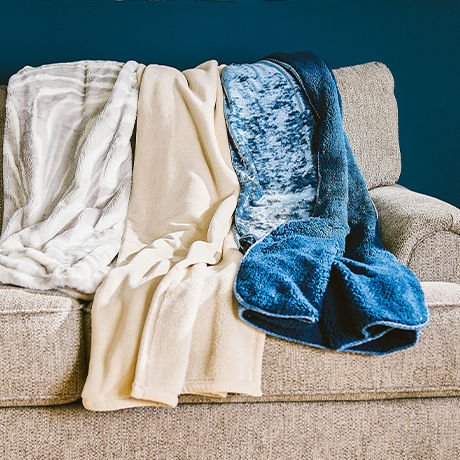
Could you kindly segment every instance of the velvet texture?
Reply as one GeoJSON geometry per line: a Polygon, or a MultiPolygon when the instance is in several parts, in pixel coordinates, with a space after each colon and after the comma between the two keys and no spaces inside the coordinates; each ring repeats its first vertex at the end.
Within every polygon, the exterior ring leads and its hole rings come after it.
{"type": "Polygon", "coordinates": [[[240,248],[245,254],[235,278],[234,292],[239,304],[239,316],[246,322],[272,335],[319,347],[343,351],[384,354],[416,344],[419,330],[428,324],[428,314],[420,284],[415,275],[384,248],[381,242],[377,215],[343,129],[341,99],[333,74],[324,61],[311,53],[275,54],[256,64],[227,66],[221,74],[226,97],[225,110],[233,161],[241,186],[241,191],[235,216],[234,229],[240,248]],[[284,198],[282,189],[277,202],[273,193],[281,177],[285,193],[292,187],[288,210],[293,211],[285,218],[278,213],[271,226],[267,219],[272,213],[260,211],[264,207],[279,207],[284,198]],[[301,158],[314,161],[317,172],[295,178],[296,165],[302,170],[301,158]],[[278,66],[278,79],[254,71],[262,64],[268,67],[278,66]],[[262,109],[267,94],[280,101],[273,111],[262,109]],[[315,195],[311,205],[304,203],[304,188],[315,187],[315,195]],[[260,141],[274,136],[273,132],[280,129],[284,142],[274,143],[260,141]],[[251,227],[267,229],[265,234],[240,232],[251,227]],[[302,96],[289,99],[284,96],[289,87],[302,96]],[[308,120],[311,113],[314,122],[311,128],[308,120]],[[281,127],[272,121],[284,119],[281,127]],[[263,199],[268,194],[272,200],[263,199]]]}

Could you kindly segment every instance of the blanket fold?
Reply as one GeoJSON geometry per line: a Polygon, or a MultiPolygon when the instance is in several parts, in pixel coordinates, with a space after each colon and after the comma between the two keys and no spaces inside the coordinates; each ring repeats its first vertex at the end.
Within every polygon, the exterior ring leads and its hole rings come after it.
{"type": "Polygon", "coordinates": [[[46,65],[36,68],[26,67],[9,79],[7,91],[5,131],[3,153],[4,206],[2,231],[0,239],[0,282],[35,289],[56,289],[82,299],[90,299],[109,269],[109,265],[117,254],[121,243],[131,184],[132,156],[130,141],[134,127],[137,105],[137,63],[131,60],[125,64],[109,61],[80,61],[78,62],[46,65]]]}
{"type": "Polygon", "coordinates": [[[135,406],[156,405],[175,406],[181,393],[205,394],[223,397],[229,392],[260,395],[262,357],[265,335],[239,320],[232,288],[237,268],[242,256],[236,246],[231,227],[239,190],[238,180],[232,166],[225,125],[220,69],[215,61],[209,61],[196,68],[182,72],[166,66],[150,65],[140,72],[140,88],[133,184],[128,210],[127,221],[117,265],[109,274],[96,293],[92,309],[92,339],[89,372],[82,396],[84,407],[93,410],[111,410],[135,406]]]}
{"type": "Polygon", "coordinates": [[[254,64],[230,65],[223,70],[222,79],[225,95],[225,112],[232,153],[232,160],[240,181],[241,191],[235,216],[234,231],[239,247],[245,254],[237,273],[234,290],[239,306],[239,315],[246,322],[273,335],[323,348],[376,354],[387,353],[413,345],[417,340],[419,330],[428,324],[428,314],[420,284],[415,275],[384,248],[380,240],[378,219],[363,178],[355,161],[342,125],[341,100],[333,74],[324,61],[311,53],[284,54],[278,53],[254,64]]]}

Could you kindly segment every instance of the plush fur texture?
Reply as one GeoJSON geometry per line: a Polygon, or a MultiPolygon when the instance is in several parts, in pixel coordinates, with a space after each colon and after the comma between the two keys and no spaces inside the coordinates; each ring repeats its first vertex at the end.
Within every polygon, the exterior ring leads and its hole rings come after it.
{"type": "Polygon", "coordinates": [[[135,124],[138,92],[137,81],[137,62],[122,63],[110,61],[79,61],[69,63],[49,64],[35,68],[27,66],[9,79],[3,154],[4,206],[3,227],[0,239],[0,283],[42,290],[59,290],[81,299],[89,300],[110,269],[110,264],[119,251],[128,205],[132,173],[132,151],[130,141],[135,124]]]}
{"type": "Polygon", "coordinates": [[[343,129],[341,101],[334,76],[324,61],[310,53],[275,54],[254,65],[232,65],[225,68],[222,77],[226,98],[225,112],[232,150],[233,162],[241,184],[241,189],[234,227],[242,252],[247,251],[238,270],[233,290],[239,303],[239,315],[246,322],[273,335],[319,347],[343,351],[384,354],[416,344],[419,330],[428,324],[428,312],[419,282],[415,275],[384,248],[381,242],[377,215],[343,129]],[[317,171],[303,176],[297,193],[290,197],[292,213],[284,219],[277,218],[271,223],[266,221],[271,211],[262,212],[261,207],[279,206],[283,197],[275,204],[264,199],[264,194],[273,191],[282,176],[285,190],[294,183],[299,183],[294,173],[301,157],[315,161],[317,171]],[[259,72],[257,77],[265,80],[259,84],[265,91],[247,83],[261,66],[279,66],[278,79],[259,72]],[[271,138],[280,127],[272,121],[282,119],[280,112],[285,112],[281,129],[284,142],[276,144],[261,141],[271,138]],[[283,102],[270,110],[261,110],[266,92],[283,102]],[[304,206],[302,180],[305,187],[315,186],[313,204],[304,206]],[[302,110],[306,121],[311,112],[314,122],[312,129],[298,128],[302,110]],[[242,234],[240,228],[267,228],[265,233],[242,234]],[[285,98],[286,91],[295,86],[302,97],[285,98]],[[265,187],[259,186],[261,176],[265,187]]]}

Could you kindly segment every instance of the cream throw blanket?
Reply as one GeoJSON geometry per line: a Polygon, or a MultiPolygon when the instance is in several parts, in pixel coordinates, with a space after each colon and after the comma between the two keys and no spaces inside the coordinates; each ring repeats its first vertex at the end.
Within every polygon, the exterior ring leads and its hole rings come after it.
{"type": "Polygon", "coordinates": [[[3,155],[4,200],[3,229],[0,239],[0,282],[35,289],[57,289],[79,298],[90,298],[109,270],[109,265],[119,251],[127,209],[131,183],[132,155],[130,143],[135,121],[137,104],[137,63],[131,61],[125,64],[108,61],[82,61],[70,63],[45,65],[37,68],[25,67],[11,78],[8,85],[3,155]]]}
{"type": "Polygon", "coordinates": [[[127,224],[117,265],[97,290],[93,304],[91,357],[88,376],[82,396],[84,407],[93,410],[111,410],[135,406],[154,405],[176,406],[180,393],[205,394],[223,396],[230,392],[261,396],[261,365],[265,335],[237,319],[237,303],[233,296],[233,282],[241,256],[235,245],[231,225],[239,191],[238,181],[231,163],[223,110],[223,96],[217,62],[211,61],[184,72],[165,66],[151,65],[145,69],[141,78],[133,185],[128,211],[127,224]]]}

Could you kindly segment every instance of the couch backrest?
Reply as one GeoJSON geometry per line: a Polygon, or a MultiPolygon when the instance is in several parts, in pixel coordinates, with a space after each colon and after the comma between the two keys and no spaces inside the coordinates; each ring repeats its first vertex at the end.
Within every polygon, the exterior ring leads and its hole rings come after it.
{"type": "MultiPolygon", "coordinates": [[[[398,137],[398,117],[396,100],[394,96],[394,82],[392,74],[384,64],[376,62],[372,62],[361,65],[339,68],[334,71],[342,97],[344,118],[344,126],[357,162],[363,174],[369,189],[383,185],[394,184],[398,179],[400,174],[401,162],[398,137]]],[[[0,86],[0,159],[2,154],[3,142],[3,133],[6,93],[6,86],[0,86]]],[[[0,206],[3,202],[3,186],[0,182],[0,206]]]]}
{"type": "Polygon", "coordinates": [[[394,184],[399,178],[401,170],[401,158],[399,146],[398,127],[398,112],[396,100],[394,94],[394,80],[390,70],[383,64],[376,61],[364,64],[336,69],[334,71],[342,98],[343,108],[344,127],[348,137],[356,160],[363,174],[369,189],[384,185],[394,184]]]}

